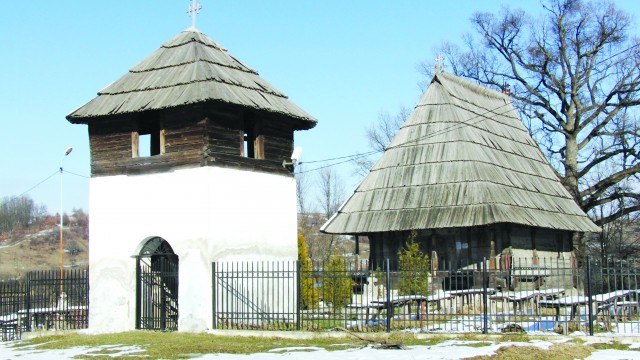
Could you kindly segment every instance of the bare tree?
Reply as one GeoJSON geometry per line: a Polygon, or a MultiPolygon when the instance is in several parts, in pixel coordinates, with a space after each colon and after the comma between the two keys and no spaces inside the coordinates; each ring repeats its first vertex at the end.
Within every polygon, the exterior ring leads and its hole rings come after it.
{"type": "MultiPolygon", "coordinates": [[[[335,171],[329,167],[321,170],[319,174],[319,203],[324,216],[328,219],[337,212],[344,199],[344,186],[335,171]]],[[[318,254],[318,257],[328,258],[332,251],[335,240],[335,235],[331,234],[328,234],[320,238],[321,241],[328,242],[328,246],[324,254],[318,254]]]]}
{"type": "Polygon", "coordinates": [[[337,211],[344,199],[344,186],[335,171],[331,168],[325,168],[320,171],[319,176],[319,190],[320,192],[318,201],[323,212],[327,219],[331,217],[337,211]]]}
{"type": "MultiPolygon", "coordinates": [[[[366,131],[366,137],[371,148],[380,154],[384,152],[386,148],[402,125],[411,114],[411,110],[405,106],[401,106],[396,114],[393,115],[384,111],[379,112],[377,119],[366,131]]],[[[357,158],[354,160],[355,166],[355,173],[361,176],[366,176],[374,164],[375,160],[371,156],[357,158]]]]}
{"type": "Polygon", "coordinates": [[[17,228],[26,228],[36,223],[46,215],[46,208],[42,205],[37,205],[30,197],[22,195],[24,196],[5,197],[0,203],[0,232],[7,232],[12,231],[17,228]]]}
{"type": "MultiPolygon", "coordinates": [[[[602,232],[596,236],[592,236],[589,248],[591,255],[599,257],[604,261],[608,258],[623,260],[630,258],[636,258],[640,253],[640,230],[639,213],[624,215],[623,216],[602,226],[602,232]]],[[[624,204],[619,204],[618,206],[624,206],[624,204]]],[[[604,213],[606,211],[600,210],[604,213]]]]}
{"type": "Polygon", "coordinates": [[[299,214],[299,231],[304,235],[307,247],[309,258],[315,261],[327,261],[331,253],[332,239],[332,235],[321,233],[319,230],[322,224],[327,220],[324,215],[317,213],[299,214]]]}
{"type": "Polygon", "coordinates": [[[298,214],[307,214],[310,210],[310,205],[307,200],[311,185],[310,181],[308,177],[308,173],[302,172],[302,165],[299,165],[299,171],[295,173],[296,185],[296,194],[298,210],[298,214]]]}
{"type": "Polygon", "coordinates": [[[296,191],[298,208],[298,231],[304,238],[306,243],[309,259],[323,261],[327,259],[330,253],[331,240],[329,235],[320,233],[319,231],[320,227],[327,219],[322,215],[314,212],[309,201],[309,196],[312,185],[308,173],[302,171],[302,165],[300,165],[299,172],[295,175],[297,183],[296,191]]]}
{"type": "MultiPolygon", "coordinates": [[[[485,85],[500,88],[507,84],[513,86],[511,93],[515,105],[532,134],[546,151],[551,163],[557,167],[558,176],[583,210],[591,215],[597,224],[602,226],[640,210],[640,195],[637,190],[640,170],[639,154],[640,144],[637,107],[640,103],[640,39],[630,37],[631,18],[609,2],[585,2],[578,0],[551,0],[543,4],[544,18],[537,19],[521,10],[504,9],[499,15],[481,12],[474,14],[471,20],[476,30],[475,35],[466,35],[464,49],[445,43],[439,51],[445,54],[454,73],[474,80],[485,85]],[[623,206],[610,206],[608,212],[597,212],[599,208],[613,203],[623,206]]],[[[423,65],[422,69],[428,71],[430,67],[423,65]]]]}

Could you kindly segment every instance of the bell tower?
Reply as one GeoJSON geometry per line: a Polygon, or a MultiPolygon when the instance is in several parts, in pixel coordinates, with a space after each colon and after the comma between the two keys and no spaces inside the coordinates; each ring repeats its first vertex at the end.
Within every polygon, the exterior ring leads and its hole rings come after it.
{"type": "Polygon", "coordinates": [[[297,255],[296,184],[289,165],[294,147],[294,131],[314,128],[316,120],[207,36],[192,27],[166,42],[156,51],[129,70],[125,75],[99,92],[96,97],[67,116],[70,123],[87,125],[91,152],[90,207],[90,328],[105,332],[130,330],[135,328],[164,330],[201,331],[212,328],[211,262],[221,260],[295,260],[297,255]]]}

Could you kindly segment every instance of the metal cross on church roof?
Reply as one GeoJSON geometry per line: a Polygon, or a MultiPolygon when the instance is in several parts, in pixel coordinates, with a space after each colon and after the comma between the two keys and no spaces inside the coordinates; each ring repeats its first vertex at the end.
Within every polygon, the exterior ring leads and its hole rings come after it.
{"type": "Polygon", "coordinates": [[[445,58],[441,55],[438,55],[435,59],[435,63],[434,67],[436,74],[441,73],[445,70],[443,69],[447,66],[444,63],[445,58]]]}
{"type": "Polygon", "coordinates": [[[196,16],[202,8],[201,4],[198,3],[197,0],[191,0],[191,4],[188,8],[187,10],[187,14],[192,17],[192,28],[196,28],[196,16]]]}

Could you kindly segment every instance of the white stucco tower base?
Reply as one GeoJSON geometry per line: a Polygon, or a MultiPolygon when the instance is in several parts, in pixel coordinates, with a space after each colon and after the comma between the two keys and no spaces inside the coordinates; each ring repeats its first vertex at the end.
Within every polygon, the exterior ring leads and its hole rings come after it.
{"type": "Polygon", "coordinates": [[[91,332],[116,332],[136,329],[136,257],[146,240],[152,237],[160,237],[168,242],[179,259],[179,306],[178,331],[205,331],[212,328],[212,262],[223,260],[295,260],[297,256],[296,184],[294,177],[266,173],[208,166],[151,174],[92,177],[90,181],[90,200],[91,214],[89,263],[90,269],[90,304],[89,327],[91,332]]]}

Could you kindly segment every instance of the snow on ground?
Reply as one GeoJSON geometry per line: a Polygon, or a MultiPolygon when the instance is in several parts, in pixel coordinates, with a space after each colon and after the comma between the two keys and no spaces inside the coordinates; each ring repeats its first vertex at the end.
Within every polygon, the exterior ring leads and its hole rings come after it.
{"type": "MultiPolygon", "coordinates": [[[[389,349],[375,349],[371,347],[367,347],[356,349],[329,351],[315,347],[301,347],[274,349],[266,353],[257,353],[245,355],[223,354],[190,354],[189,359],[214,360],[243,360],[247,359],[270,360],[288,359],[313,360],[332,360],[338,358],[354,360],[377,360],[436,359],[449,360],[462,359],[482,355],[493,355],[501,346],[535,346],[548,350],[554,343],[568,341],[567,337],[556,341],[538,340],[528,342],[498,343],[489,342],[488,346],[472,346],[479,341],[472,341],[450,340],[431,346],[412,346],[405,350],[389,349]]],[[[98,351],[107,351],[111,357],[123,357],[135,355],[144,351],[144,347],[115,345],[95,347],[79,347],[62,350],[39,350],[37,346],[14,348],[19,342],[13,342],[0,342],[0,360],[17,359],[41,360],[58,359],[71,359],[75,356],[84,355],[98,351]]],[[[586,360],[607,360],[640,359],[640,351],[604,350],[596,350],[586,360]]]]}

